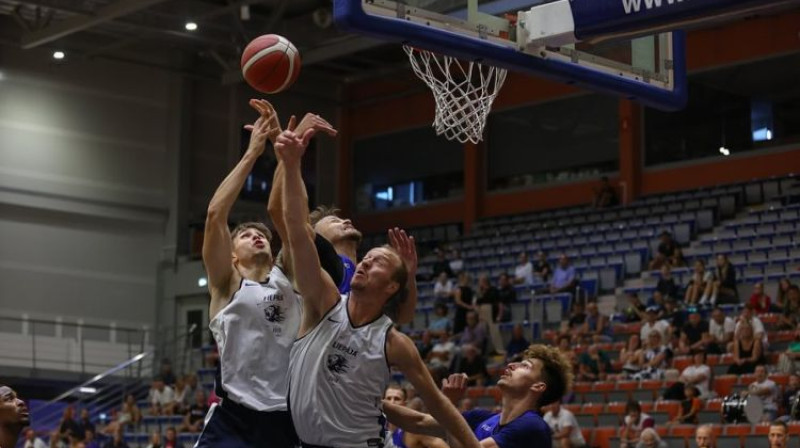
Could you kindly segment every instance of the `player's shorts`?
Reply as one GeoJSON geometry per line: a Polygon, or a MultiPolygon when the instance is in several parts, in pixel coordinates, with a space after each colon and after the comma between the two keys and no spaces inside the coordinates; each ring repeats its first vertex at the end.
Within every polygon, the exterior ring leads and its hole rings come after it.
{"type": "Polygon", "coordinates": [[[261,412],[255,411],[240,405],[228,399],[223,399],[222,404],[213,404],[206,417],[204,428],[194,448],[295,448],[299,443],[289,411],[261,412]]]}

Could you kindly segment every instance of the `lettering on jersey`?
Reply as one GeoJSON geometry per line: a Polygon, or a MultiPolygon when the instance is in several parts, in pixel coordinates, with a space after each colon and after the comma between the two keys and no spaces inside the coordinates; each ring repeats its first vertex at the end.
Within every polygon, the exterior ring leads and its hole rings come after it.
{"type": "Polygon", "coordinates": [[[274,294],[269,294],[265,296],[262,300],[262,302],[268,302],[283,301],[284,299],[283,295],[279,293],[272,293],[274,294]]]}
{"type": "Polygon", "coordinates": [[[336,341],[334,341],[332,345],[333,348],[337,350],[341,351],[352,357],[356,357],[358,355],[358,351],[336,341]]]}
{"type": "Polygon", "coordinates": [[[273,323],[279,323],[284,321],[286,317],[285,314],[280,306],[276,304],[271,304],[264,309],[264,316],[267,321],[273,323]]]}
{"type": "Polygon", "coordinates": [[[327,356],[326,366],[331,373],[338,374],[343,374],[347,372],[349,365],[347,359],[342,355],[336,353],[332,353],[327,356]]]}

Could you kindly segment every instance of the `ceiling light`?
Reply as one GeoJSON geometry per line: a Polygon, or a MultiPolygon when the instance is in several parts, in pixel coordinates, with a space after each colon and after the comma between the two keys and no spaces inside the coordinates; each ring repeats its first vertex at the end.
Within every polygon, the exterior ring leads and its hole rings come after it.
{"type": "Polygon", "coordinates": [[[208,283],[206,277],[200,277],[198,280],[198,287],[206,287],[208,283]]]}
{"type": "Polygon", "coordinates": [[[57,60],[61,60],[65,58],[65,53],[62,51],[55,51],[53,54],[53,58],[57,60]]]}
{"type": "Polygon", "coordinates": [[[197,23],[196,23],[192,21],[188,21],[185,25],[185,29],[188,31],[193,31],[197,30],[198,26],[197,23]]]}
{"type": "Polygon", "coordinates": [[[731,151],[723,146],[722,145],[719,149],[719,151],[722,155],[727,156],[729,156],[731,151]]]}

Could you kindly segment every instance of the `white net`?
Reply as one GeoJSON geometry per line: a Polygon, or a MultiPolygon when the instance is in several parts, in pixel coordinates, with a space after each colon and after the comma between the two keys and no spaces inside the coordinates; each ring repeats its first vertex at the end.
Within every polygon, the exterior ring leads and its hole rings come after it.
{"type": "Polygon", "coordinates": [[[456,140],[462,143],[470,142],[476,143],[482,140],[483,131],[493,102],[506,78],[507,70],[471,61],[464,62],[452,57],[404,45],[404,50],[408,55],[413,69],[417,76],[425,82],[432,91],[435,99],[436,111],[433,126],[438,135],[443,135],[450,140],[456,140]]]}

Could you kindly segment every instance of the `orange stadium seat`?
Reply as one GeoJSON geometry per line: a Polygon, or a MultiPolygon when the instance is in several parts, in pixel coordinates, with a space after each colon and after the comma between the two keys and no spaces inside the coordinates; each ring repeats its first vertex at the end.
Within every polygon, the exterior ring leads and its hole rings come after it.
{"type": "Polygon", "coordinates": [[[659,391],[664,388],[664,382],[661,380],[643,380],[640,384],[640,388],[644,390],[657,390],[659,391]]]}
{"type": "Polygon", "coordinates": [[[718,395],[722,397],[730,395],[734,385],[736,385],[739,379],[739,377],[735,375],[720,375],[715,378],[713,382],[713,389],[718,395]]]}
{"type": "Polygon", "coordinates": [[[694,436],[697,426],[695,425],[675,425],[670,428],[669,435],[672,436],[689,438],[694,436]]]}
{"type": "Polygon", "coordinates": [[[581,432],[586,443],[588,447],[592,447],[593,446],[593,442],[594,430],[591,428],[581,428],[581,432]]]}
{"type": "Polygon", "coordinates": [[[760,423],[758,424],[753,426],[753,434],[760,435],[764,435],[768,434],[770,425],[769,423],[760,423]]]}
{"type": "Polygon", "coordinates": [[[576,382],[573,386],[573,392],[578,393],[583,393],[588,392],[592,390],[592,383],[588,382],[576,382]]]}
{"type": "Polygon", "coordinates": [[[618,427],[599,427],[594,429],[594,446],[601,448],[616,448],[611,446],[610,442],[613,437],[617,436],[618,431],[618,427]]]}
{"type": "Polygon", "coordinates": [[[769,378],[775,382],[778,385],[782,386],[786,386],[788,383],[789,378],[789,374],[780,373],[776,373],[769,376],[769,378]]]}
{"type": "Polygon", "coordinates": [[[724,355],[720,355],[719,362],[719,364],[726,365],[732,364],[733,362],[733,355],[731,354],[722,354],[724,355]]]}
{"type": "Polygon", "coordinates": [[[654,410],[657,411],[663,411],[667,412],[670,420],[677,416],[679,412],[680,406],[680,402],[671,400],[660,400],[656,402],[654,410]]]}
{"type": "Polygon", "coordinates": [[[800,435],[800,422],[789,422],[787,426],[788,426],[788,431],[790,435],[800,435]]]}
{"type": "Polygon", "coordinates": [[[707,355],[706,360],[706,364],[710,367],[712,367],[719,364],[720,362],[720,355],[707,355]]]}
{"type": "Polygon", "coordinates": [[[583,405],[575,403],[572,403],[568,404],[564,404],[563,407],[574,414],[579,414],[582,406],[583,405]]]}
{"type": "Polygon", "coordinates": [[[655,406],[655,403],[651,401],[642,401],[644,402],[640,402],[640,406],[643,413],[648,413],[652,412],[655,406]]]}
{"type": "Polygon", "coordinates": [[[582,406],[581,410],[581,414],[588,415],[597,415],[604,411],[605,405],[602,403],[587,403],[582,406]]]}
{"type": "Polygon", "coordinates": [[[474,387],[469,387],[466,392],[467,397],[472,398],[477,398],[481,397],[485,395],[485,388],[480,386],[472,386],[474,387]]]}
{"type": "Polygon", "coordinates": [[[621,415],[624,414],[625,410],[626,404],[625,402],[611,402],[607,404],[606,408],[606,412],[609,413],[621,415]]]}
{"type": "Polygon", "coordinates": [[[709,411],[721,411],[722,403],[722,399],[717,398],[715,399],[709,399],[705,404],[705,409],[709,411]]]}
{"type": "Polygon", "coordinates": [[[743,436],[751,434],[752,430],[752,426],[748,423],[749,424],[729,424],[725,426],[723,431],[725,435],[734,435],[743,436]]]}
{"type": "Polygon", "coordinates": [[[673,368],[674,368],[682,372],[685,368],[692,364],[693,362],[692,358],[688,356],[679,356],[674,358],[673,363],[673,368]]]}
{"type": "Polygon", "coordinates": [[[485,393],[488,397],[489,396],[493,397],[496,403],[500,403],[502,400],[502,393],[500,389],[496,386],[486,387],[485,393]]]}
{"type": "Polygon", "coordinates": [[[754,382],[755,380],[755,375],[753,374],[743,374],[738,377],[739,379],[738,384],[741,385],[748,385],[754,382]]]}
{"type": "Polygon", "coordinates": [[[663,438],[667,436],[669,431],[669,427],[662,425],[658,425],[653,429],[655,429],[658,435],[663,438]]]}

